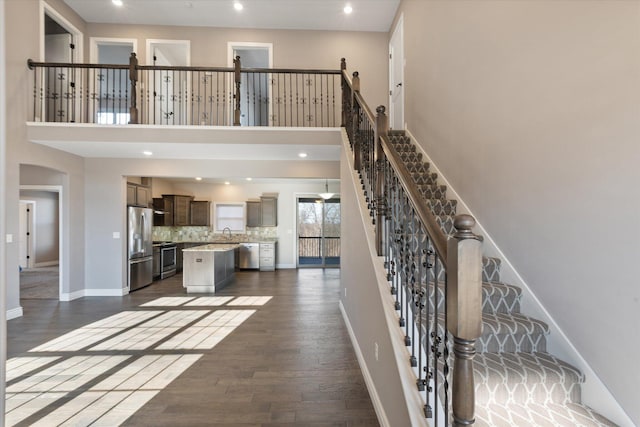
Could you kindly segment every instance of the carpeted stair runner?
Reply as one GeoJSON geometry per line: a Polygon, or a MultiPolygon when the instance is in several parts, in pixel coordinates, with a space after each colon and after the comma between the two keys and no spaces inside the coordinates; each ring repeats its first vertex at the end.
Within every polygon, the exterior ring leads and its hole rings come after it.
{"type": "MultiPolygon", "coordinates": [[[[483,262],[483,299],[482,334],[476,343],[477,354],[474,360],[474,370],[476,386],[476,425],[496,427],[533,426],[541,427],[552,426],[570,427],[614,426],[616,425],[581,403],[581,385],[585,378],[578,369],[546,352],[546,337],[549,333],[549,327],[543,322],[520,313],[521,291],[518,287],[500,282],[500,258],[484,257],[483,262]]],[[[391,132],[390,137],[391,144],[400,155],[441,228],[446,235],[454,233],[453,220],[458,202],[446,199],[446,187],[437,183],[437,174],[433,173],[409,138],[398,132],[391,132]]],[[[438,286],[430,285],[429,293],[436,291],[443,297],[443,277],[438,277],[438,286]]],[[[439,307],[445,298],[439,298],[439,307]]],[[[424,336],[420,339],[424,346],[424,336]]]]}

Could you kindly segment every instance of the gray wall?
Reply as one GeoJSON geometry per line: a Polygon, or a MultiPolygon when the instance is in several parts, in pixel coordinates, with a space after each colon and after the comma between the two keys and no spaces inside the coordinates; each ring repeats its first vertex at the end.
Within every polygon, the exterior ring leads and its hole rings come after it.
{"type": "Polygon", "coordinates": [[[405,53],[406,123],[411,131],[506,255],[582,356],[586,359],[636,424],[640,424],[637,385],[640,381],[640,366],[635,357],[640,351],[640,344],[636,339],[640,316],[637,257],[640,252],[640,238],[634,226],[640,207],[638,192],[640,143],[640,2],[634,1],[440,1],[404,0],[401,5],[405,26],[405,53]]]}
{"type": "MultiPolygon", "coordinates": [[[[6,102],[9,107],[6,113],[6,127],[2,127],[6,137],[6,161],[4,175],[6,182],[6,192],[2,207],[5,211],[6,219],[6,233],[17,237],[19,226],[18,214],[20,175],[20,164],[27,164],[46,167],[58,171],[61,175],[63,190],[60,202],[63,206],[62,219],[63,234],[62,239],[61,269],[63,294],[72,294],[84,286],[84,191],[83,160],[79,157],[27,142],[25,121],[32,110],[33,78],[26,68],[27,58],[40,59],[39,12],[39,1],[13,1],[5,2],[5,14],[2,27],[11,37],[11,43],[6,46],[6,80],[12,83],[6,87],[6,102]]],[[[14,242],[6,245],[6,258],[7,268],[3,270],[7,285],[6,300],[7,310],[12,316],[20,314],[18,265],[19,249],[16,237],[14,242]]],[[[60,0],[51,0],[47,3],[52,5],[80,30],[84,32],[84,23],[60,0]]],[[[42,182],[30,182],[30,184],[45,184],[42,182]]]]}

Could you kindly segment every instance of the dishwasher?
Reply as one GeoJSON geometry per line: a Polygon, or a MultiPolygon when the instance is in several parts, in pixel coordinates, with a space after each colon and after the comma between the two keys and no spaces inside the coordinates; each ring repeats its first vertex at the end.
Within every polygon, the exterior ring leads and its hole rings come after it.
{"type": "Polygon", "coordinates": [[[238,267],[241,269],[259,269],[259,253],[260,243],[241,243],[239,249],[239,260],[238,267]]]}

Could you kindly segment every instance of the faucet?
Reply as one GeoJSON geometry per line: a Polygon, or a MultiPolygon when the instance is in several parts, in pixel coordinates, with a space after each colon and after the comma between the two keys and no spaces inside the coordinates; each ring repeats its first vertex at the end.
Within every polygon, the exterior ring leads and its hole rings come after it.
{"type": "Polygon", "coordinates": [[[225,227],[222,232],[223,238],[225,234],[225,231],[228,231],[229,233],[228,240],[231,240],[232,236],[232,233],[230,228],[229,227],[225,227]]]}

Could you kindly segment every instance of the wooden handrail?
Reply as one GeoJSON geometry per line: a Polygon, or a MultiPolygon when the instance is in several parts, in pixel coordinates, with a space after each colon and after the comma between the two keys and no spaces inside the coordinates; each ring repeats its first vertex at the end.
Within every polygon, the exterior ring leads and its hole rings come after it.
{"type": "Polygon", "coordinates": [[[438,225],[434,215],[426,204],[418,189],[412,179],[410,173],[404,163],[395,151],[391,147],[388,135],[381,135],[381,146],[392,168],[396,170],[400,182],[404,188],[407,195],[414,207],[416,213],[425,227],[427,232],[431,238],[435,251],[446,265],[447,259],[447,237],[438,225]]]}

